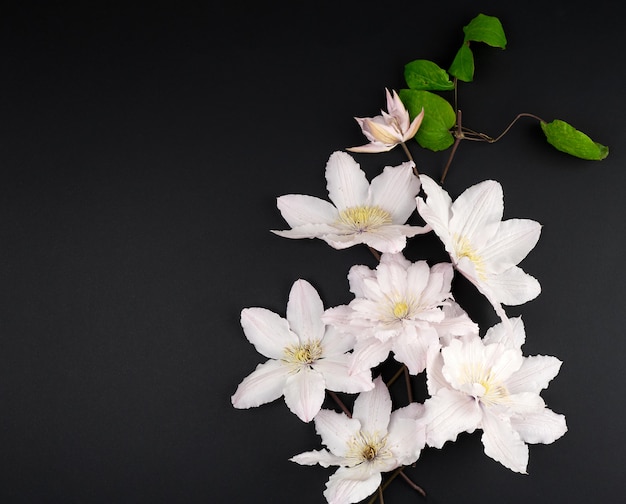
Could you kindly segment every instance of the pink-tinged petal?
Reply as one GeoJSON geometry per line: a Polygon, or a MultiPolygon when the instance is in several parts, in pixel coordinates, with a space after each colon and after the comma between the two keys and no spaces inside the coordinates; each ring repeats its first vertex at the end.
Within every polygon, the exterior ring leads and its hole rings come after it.
{"type": "Polygon", "coordinates": [[[488,180],[470,187],[459,196],[452,205],[452,214],[449,227],[451,231],[468,240],[475,250],[481,249],[483,245],[495,235],[501,222],[504,209],[502,187],[497,181],[488,180]]]}
{"type": "Polygon", "coordinates": [[[241,323],[244,333],[247,338],[255,347],[257,351],[268,358],[277,359],[282,358],[286,347],[299,344],[299,338],[289,328],[288,322],[283,318],[266,308],[244,308],[241,313],[241,323]]]}
{"type": "MultiPolygon", "coordinates": [[[[377,273],[376,278],[378,286],[386,298],[393,299],[399,295],[404,295],[407,290],[407,272],[405,268],[395,264],[388,264],[380,263],[377,268],[377,273]]],[[[425,269],[429,270],[427,264],[425,269]]]]}
{"type": "MultiPolygon", "coordinates": [[[[404,257],[402,253],[388,253],[386,254],[382,254],[379,263],[389,265],[396,265],[401,267],[402,269],[407,270],[413,263],[404,257]]],[[[375,276],[371,270],[369,270],[372,274],[372,276],[375,276]]]]}
{"type": "Polygon", "coordinates": [[[337,229],[333,226],[326,224],[303,224],[305,225],[298,226],[290,230],[271,230],[271,232],[279,236],[292,239],[317,238],[324,239],[325,236],[337,232],[337,229]]]}
{"type": "Polygon", "coordinates": [[[450,291],[450,286],[446,284],[446,280],[451,281],[453,273],[452,264],[446,263],[445,271],[450,271],[448,276],[442,269],[440,265],[436,265],[431,269],[426,261],[418,261],[410,266],[406,271],[407,278],[406,282],[410,287],[410,291],[418,295],[422,306],[431,306],[443,300],[450,291]],[[446,291],[442,296],[442,289],[446,291]]]}
{"type": "Polygon", "coordinates": [[[532,392],[537,394],[548,386],[549,382],[558,374],[562,363],[558,358],[550,356],[543,356],[539,355],[525,358],[521,368],[510,377],[506,382],[507,389],[513,394],[523,392],[532,392]]]}
{"type": "Polygon", "coordinates": [[[382,433],[386,432],[390,419],[392,404],[389,392],[381,377],[379,377],[374,380],[375,387],[370,391],[359,394],[354,403],[353,412],[353,417],[360,420],[362,430],[366,432],[373,433],[377,432],[382,433]]]}
{"type": "Polygon", "coordinates": [[[391,340],[382,341],[376,338],[367,338],[357,341],[352,355],[350,372],[352,373],[372,368],[384,361],[388,356],[392,346],[391,340]]]}
{"type": "MultiPolygon", "coordinates": [[[[343,305],[327,309],[322,316],[322,320],[324,323],[337,329],[344,333],[348,332],[350,327],[350,323],[353,317],[353,311],[351,307],[347,305],[343,305]]],[[[344,351],[350,350],[348,349],[344,351]]]]}
{"type": "Polygon", "coordinates": [[[325,330],[325,326],[321,319],[324,309],[322,301],[318,293],[310,283],[299,278],[292,286],[287,304],[286,315],[291,330],[298,335],[300,342],[321,341],[324,335],[325,330]]]}
{"type": "Polygon", "coordinates": [[[407,238],[426,233],[430,231],[429,226],[424,227],[405,225],[388,225],[360,234],[361,242],[366,244],[382,253],[399,253],[406,247],[407,238]]]}
{"type": "Polygon", "coordinates": [[[330,358],[344,354],[352,350],[355,343],[355,339],[353,335],[342,332],[336,327],[331,326],[327,326],[325,334],[322,343],[322,357],[326,358],[330,356],[330,358]]]}
{"type": "Polygon", "coordinates": [[[330,224],[336,221],[339,215],[337,210],[330,202],[312,196],[295,194],[289,194],[277,198],[277,206],[281,214],[290,227],[294,228],[300,226],[308,224],[330,224]]]}
{"type": "Polygon", "coordinates": [[[326,389],[337,392],[352,393],[357,393],[370,390],[374,387],[370,369],[349,373],[349,353],[343,355],[330,358],[319,359],[313,364],[313,368],[324,376],[326,389]]]}
{"type": "Polygon", "coordinates": [[[472,432],[481,424],[482,412],[479,405],[473,398],[459,392],[443,388],[438,391],[437,395],[432,397],[425,402],[427,426],[426,439],[428,445],[440,449],[446,441],[455,441],[458,435],[463,432],[472,432]]]}
{"type": "Polygon", "coordinates": [[[417,208],[419,213],[426,223],[430,225],[434,231],[444,244],[448,252],[451,252],[451,239],[449,229],[449,223],[451,216],[451,212],[452,200],[446,191],[430,177],[422,174],[420,178],[422,188],[427,197],[425,201],[420,197],[417,198],[417,208]]]}
{"type": "Polygon", "coordinates": [[[511,219],[500,223],[497,233],[486,243],[482,249],[477,251],[486,265],[488,265],[489,273],[494,274],[498,274],[517,264],[524,259],[527,255],[535,246],[541,234],[541,226],[538,222],[526,219],[511,219]]]}
{"type": "Polygon", "coordinates": [[[450,342],[452,338],[459,337],[467,337],[478,336],[479,332],[479,326],[469,318],[468,314],[456,302],[448,301],[449,304],[445,305],[442,309],[444,315],[444,319],[436,324],[435,327],[441,340],[442,344],[446,345],[450,342]]]}
{"type": "Polygon", "coordinates": [[[324,467],[328,467],[332,465],[340,465],[344,464],[345,459],[332,454],[326,450],[312,450],[314,451],[304,452],[288,459],[301,465],[314,465],[318,464],[324,467]]]}
{"type": "Polygon", "coordinates": [[[419,457],[421,451],[425,445],[425,428],[423,424],[419,426],[416,419],[395,415],[396,412],[392,412],[388,430],[387,445],[394,455],[397,461],[397,465],[408,465],[414,463],[419,457]]]}
{"type": "Polygon", "coordinates": [[[392,95],[386,88],[386,94],[387,110],[390,116],[396,119],[400,128],[403,132],[407,130],[409,126],[409,114],[404,104],[395,90],[394,89],[392,95]]]}
{"type": "Polygon", "coordinates": [[[511,470],[525,475],[528,462],[528,448],[520,436],[513,428],[508,418],[499,417],[486,412],[483,417],[482,426],[483,431],[482,442],[484,446],[485,454],[492,458],[511,470]]]}
{"type": "Polygon", "coordinates": [[[400,132],[393,124],[389,124],[383,115],[380,121],[379,116],[374,118],[368,118],[364,120],[364,131],[368,130],[375,143],[376,141],[386,145],[394,146],[402,141],[402,136],[400,132]]]}
{"type": "Polygon", "coordinates": [[[428,349],[427,355],[426,380],[428,393],[432,396],[436,395],[441,388],[450,388],[450,383],[447,381],[442,372],[443,360],[439,347],[433,346],[428,349]]]}
{"type": "Polygon", "coordinates": [[[406,327],[402,334],[395,338],[392,349],[396,360],[406,365],[411,375],[416,375],[422,372],[426,368],[428,348],[432,345],[438,345],[439,341],[438,335],[435,329],[428,326],[417,331],[415,327],[406,327]]]}
{"type": "Polygon", "coordinates": [[[358,298],[365,297],[362,286],[365,279],[370,278],[370,279],[375,278],[375,274],[373,270],[372,270],[366,266],[361,265],[357,265],[351,267],[348,274],[348,279],[350,287],[350,291],[358,298]]]}
{"type": "Polygon", "coordinates": [[[337,234],[339,230],[334,230],[334,232],[325,234],[319,237],[322,239],[332,247],[338,250],[342,250],[356,245],[365,243],[365,233],[357,234],[358,233],[342,234],[337,234]]]}
{"type": "Polygon", "coordinates": [[[511,418],[511,423],[512,427],[521,437],[525,442],[533,444],[541,443],[546,444],[550,444],[564,435],[567,431],[567,427],[565,417],[546,408],[538,412],[524,415],[516,415],[511,418]]]}
{"type": "Polygon", "coordinates": [[[506,416],[510,416],[511,412],[522,415],[534,413],[545,408],[545,402],[537,393],[525,392],[519,392],[508,396],[502,406],[508,411],[506,416]]]}
{"type": "Polygon", "coordinates": [[[316,431],[321,438],[324,445],[336,456],[345,457],[349,450],[348,442],[352,437],[356,436],[361,428],[361,424],[359,420],[355,418],[350,418],[344,414],[329,410],[322,409],[314,419],[316,431]]]}
{"type": "Polygon", "coordinates": [[[421,112],[415,117],[406,130],[404,130],[404,142],[414,137],[419,129],[423,121],[424,115],[424,109],[422,108],[421,112]]]}
{"type": "Polygon", "coordinates": [[[381,474],[378,472],[371,474],[365,465],[363,464],[351,468],[343,467],[339,468],[328,480],[324,494],[328,504],[351,504],[360,502],[376,491],[382,480],[381,474]]]}
{"type": "Polygon", "coordinates": [[[541,291],[541,287],[538,281],[530,275],[524,272],[521,268],[515,266],[495,276],[490,277],[484,282],[490,291],[494,299],[503,304],[511,306],[520,305],[525,303],[537,297],[541,291]]]}
{"type": "Polygon", "coordinates": [[[385,210],[391,214],[392,224],[404,224],[411,215],[416,209],[416,202],[415,198],[420,190],[420,181],[413,173],[414,162],[407,162],[395,167],[386,166],[382,173],[377,176],[372,180],[370,188],[370,201],[373,206],[377,206],[385,210]]]}
{"type": "Polygon", "coordinates": [[[360,146],[351,147],[346,149],[351,152],[362,153],[374,153],[387,152],[393,149],[398,144],[390,145],[386,145],[382,143],[378,142],[373,142],[360,146]]]}
{"type": "Polygon", "coordinates": [[[520,349],[525,341],[525,334],[524,325],[521,317],[517,317],[509,319],[509,325],[503,323],[499,323],[488,329],[483,339],[485,344],[499,343],[504,344],[507,348],[520,349]]]}
{"type": "Polygon", "coordinates": [[[240,383],[234,395],[232,396],[231,401],[235,408],[244,409],[271,402],[282,396],[288,373],[288,368],[280,361],[274,360],[270,360],[265,363],[258,365],[255,370],[240,383]]]}
{"type": "Polygon", "coordinates": [[[369,184],[364,173],[360,168],[358,163],[348,154],[340,151],[335,151],[329,158],[326,168],[327,187],[330,199],[336,206],[339,211],[352,207],[363,205],[366,200],[369,188],[369,184]]]}
{"type": "Polygon", "coordinates": [[[284,396],[285,402],[291,411],[299,417],[304,422],[310,422],[320,410],[325,397],[325,381],[321,373],[307,367],[303,367],[300,371],[294,374],[289,375],[286,381],[284,389],[284,396]]]}

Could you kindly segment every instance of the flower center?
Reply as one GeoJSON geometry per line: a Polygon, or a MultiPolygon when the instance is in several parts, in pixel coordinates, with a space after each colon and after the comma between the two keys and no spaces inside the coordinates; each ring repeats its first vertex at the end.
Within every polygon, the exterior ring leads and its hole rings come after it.
{"type": "Polygon", "coordinates": [[[482,365],[477,364],[472,366],[467,366],[464,370],[464,383],[470,386],[471,390],[470,394],[475,396],[484,404],[488,406],[505,402],[509,396],[507,388],[493,376],[490,369],[484,369],[482,365]]]}
{"type": "Polygon", "coordinates": [[[315,340],[303,344],[291,346],[284,349],[285,361],[292,364],[301,365],[306,365],[311,364],[317,360],[322,356],[322,347],[319,340],[315,340]]]}
{"type": "Polygon", "coordinates": [[[361,431],[357,435],[350,439],[348,443],[348,448],[347,458],[352,459],[354,465],[365,462],[374,462],[391,457],[392,455],[388,448],[386,447],[387,437],[385,436],[381,438],[377,433],[371,434],[361,431]]]}
{"type": "Polygon", "coordinates": [[[402,319],[406,318],[409,313],[410,309],[409,305],[404,301],[399,301],[394,304],[393,309],[393,315],[398,319],[402,319]]]}
{"type": "Polygon", "coordinates": [[[391,215],[388,212],[377,206],[357,206],[344,209],[339,216],[339,223],[343,224],[348,227],[353,231],[359,233],[378,228],[392,223],[391,215]]]}
{"type": "Polygon", "coordinates": [[[474,265],[476,272],[481,280],[486,280],[486,272],[483,258],[473,249],[470,242],[466,237],[460,236],[455,236],[455,252],[458,259],[465,257],[469,259],[474,265]]]}

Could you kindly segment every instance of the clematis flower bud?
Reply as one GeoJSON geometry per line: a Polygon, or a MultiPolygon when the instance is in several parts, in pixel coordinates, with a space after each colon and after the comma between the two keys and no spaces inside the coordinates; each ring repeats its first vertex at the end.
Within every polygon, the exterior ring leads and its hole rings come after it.
{"type": "Polygon", "coordinates": [[[386,89],[387,106],[388,112],[381,111],[381,115],[370,118],[355,118],[361,128],[363,133],[371,143],[359,146],[346,149],[353,152],[367,152],[371,153],[388,151],[410,139],[415,136],[422,122],[424,115],[424,109],[411,121],[407,110],[395,90],[391,93],[386,89]]]}

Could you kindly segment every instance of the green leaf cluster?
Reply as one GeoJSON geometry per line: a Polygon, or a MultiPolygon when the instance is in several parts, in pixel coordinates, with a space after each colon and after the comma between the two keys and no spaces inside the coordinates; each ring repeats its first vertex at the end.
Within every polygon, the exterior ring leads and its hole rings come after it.
{"type": "MultiPolygon", "coordinates": [[[[456,140],[453,131],[457,124],[456,113],[450,102],[437,93],[453,91],[457,88],[457,81],[473,82],[475,69],[474,55],[471,49],[471,43],[483,43],[495,48],[506,49],[507,41],[502,24],[498,18],[480,13],[463,28],[464,39],[449,68],[445,70],[432,61],[421,59],[412,61],[405,65],[404,76],[408,89],[401,89],[399,95],[410,114],[411,120],[424,110],[424,118],[415,138],[421,147],[434,151],[442,151],[452,146],[456,140]]],[[[563,121],[555,120],[549,123],[541,121],[541,127],[549,143],[559,150],[583,159],[594,160],[604,159],[608,154],[608,148],[592,140],[586,135],[563,121]]]]}

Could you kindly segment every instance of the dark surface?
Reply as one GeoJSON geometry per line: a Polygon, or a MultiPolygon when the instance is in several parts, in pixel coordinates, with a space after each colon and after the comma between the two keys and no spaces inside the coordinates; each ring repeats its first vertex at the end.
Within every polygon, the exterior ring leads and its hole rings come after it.
{"type": "MultiPolygon", "coordinates": [[[[492,145],[463,142],[445,184],[453,197],[487,177],[501,181],[505,194],[505,217],[530,217],[544,224],[541,241],[520,266],[540,280],[544,292],[535,300],[507,312],[523,315],[527,331],[526,354],[555,355],[565,363],[543,396],[550,408],[567,416],[569,432],[554,444],[530,446],[529,476],[515,474],[483,455],[479,434],[464,435],[441,450],[426,449],[410,475],[428,491],[430,503],[557,503],[613,502],[626,491],[623,475],[625,428],[623,300],[626,296],[626,274],[623,267],[626,170],[624,109],[623,22],[612,2],[443,2],[320,7],[313,2],[282,9],[264,4],[216,6],[152,5],[144,10],[106,3],[81,7],[61,2],[42,7],[5,3],[0,16],[0,429],[0,503],[319,503],[330,469],[298,466],[287,458],[320,446],[312,425],[302,424],[280,401],[251,410],[234,410],[229,400],[237,385],[263,359],[246,340],[238,322],[242,307],[262,306],[283,314],[290,286],[298,278],[307,279],[319,290],[327,308],[350,301],[346,274],[352,263],[375,265],[365,248],[335,251],[319,240],[292,241],[272,235],[268,229],[285,229],[274,198],[292,192],[326,197],[324,167],[332,151],[365,142],[352,116],[372,116],[384,106],[384,88],[403,88],[402,65],[416,58],[432,59],[447,68],[462,40],[462,27],[480,11],[501,18],[509,41],[506,51],[477,45],[475,83],[460,86],[459,98],[467,126],[496,135],[521,111],[566,120],[612,149],[601,164],[577,160],[550,148],[533,120],[521,120],[502,141],[492,145]]],[[[496,321],[490,308],[470,287],[459,280],[457,298],[484,329],[496,321]]],[[[405,158],[399,148],[387,154],[355,155],[370,177],[405,158]]],[[[447,157],[411,146],[422,172],[438,177],[447,157]]],[[[444,259],[434,238],[425,237],[410,242],[409,258],[444,259]]],[[[386,491],[386,504],[421,502],[400,479],[386,491]]]]}

